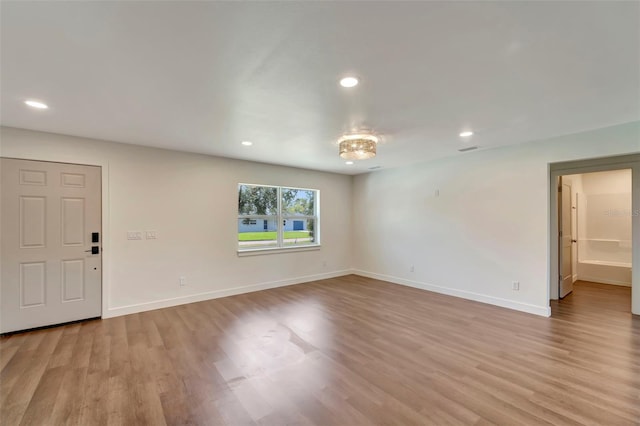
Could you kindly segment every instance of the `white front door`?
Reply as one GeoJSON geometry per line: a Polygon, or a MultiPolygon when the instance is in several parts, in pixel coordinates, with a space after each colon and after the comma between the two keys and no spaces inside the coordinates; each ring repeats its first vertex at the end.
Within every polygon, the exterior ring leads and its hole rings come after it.
{"type": "Polygon", "coordinates": [[[560,273],[560,281],[559,286],[560,292],[559,297],[563,298],[573,290],[572,255],[572,231],[571,186],[560,177],[559,194],[559,243],[560,263],[559,267],[560,273]]]}
{"type": "Polygon", "coordinates": [[[0,333],[8,332],[101,316],[101,171],[100,167],[2,158],[0,164],[1,169],[0,198],[1,263],[0,284],[0,333]]]}

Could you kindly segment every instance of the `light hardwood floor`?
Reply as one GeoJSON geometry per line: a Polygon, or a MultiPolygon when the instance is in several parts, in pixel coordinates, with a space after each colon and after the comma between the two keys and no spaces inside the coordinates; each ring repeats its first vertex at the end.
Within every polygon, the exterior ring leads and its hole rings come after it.
{"type": "Polygon", "coordinates": [[[1,425],[254,425],[322,425],[567,424],[640,425],[640,318],[630,315],[630,289],[579,282],[573,295],[552,304],[553,317],[545,318],[356,276],[351,276],[208,301],[110,319],[90,321],[0,338],[1,425]]]}

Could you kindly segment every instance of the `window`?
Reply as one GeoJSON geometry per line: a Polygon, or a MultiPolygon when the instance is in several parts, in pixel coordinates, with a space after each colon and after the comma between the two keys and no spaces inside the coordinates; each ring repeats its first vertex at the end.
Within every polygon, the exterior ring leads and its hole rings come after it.
{"type": "Polygon", "coordinates": [[[253,250],[277,248],[284,248],[319,245],[319,222],[318,218],[319,204],[319,190],[244,184],[238,184],[238,250],[253,250]]]}

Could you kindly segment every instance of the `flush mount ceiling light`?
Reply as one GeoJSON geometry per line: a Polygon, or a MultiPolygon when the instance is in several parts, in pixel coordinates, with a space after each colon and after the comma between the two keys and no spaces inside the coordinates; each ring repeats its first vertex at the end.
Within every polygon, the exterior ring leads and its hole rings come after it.
{"type": "Polygon", "coordinates": [[[355,163],[352,161],[346,161],[345,164],[348,165],[352,165],[355,163]]]}
{"type": "Polygon", "coordinates": [[[349,76],[345,77],[340,80],[340,84],[342,87],[349,88],[355,87],[359,82],[358,78],[352,76],[349,76]]]}
{"type": "Polygon", "coordinates": [[[473,135],[473,132],[471,131],[464,131],[459,134],[460,137],[469,137],[473,135]]]}
{"type": "Polygon", "coordinates": [[[252,146],[253,144],[253,142],[249,141],[242,141],[241,144],[245,146],[252,146]]]}
{"type": "Polygon", "coordinates": [[[346,160],[363,160],[375,157],[378,141],[379,143],[379,138],[370,134],[348,134],[350,135],[345,135],[338,140],[339,152],[340,157],[346,160]]]}
{"type": "Polygon", "coordinates": [[[48,106],[45,104],[44,103],[33,100],[28,100],[24,102],[24,103],[29,106],[38,109],[48,109],[48,106]]]}

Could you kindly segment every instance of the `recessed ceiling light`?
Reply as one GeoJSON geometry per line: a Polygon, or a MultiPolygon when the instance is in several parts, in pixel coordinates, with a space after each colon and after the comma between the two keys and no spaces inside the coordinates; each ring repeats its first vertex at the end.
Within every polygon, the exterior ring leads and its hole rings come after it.
{"type": "Polygon", "coordinates": [[[249,141],[242,141],[241,144],[245,146],[249,146],[253,145],[253,142],[249,141]]]}
{"type": "Polygon", "coordinates": [[[345,164],[348,165],[352,165],[355,163],[352,161],[346,161],[345,164]]]}
{"type": "Polygon", "coordinates": [[[358,78],[350,76],[346,77],[345,77],[340,80],[340,85],[343,87],[348,88],[355,87],[359,82],[358,78]]]}
{"type": "Polygon", "coordinates": [[[459,134],[460,137],[469,137],[473,135],[473,132],[471,131],[464,131],[459,134]]]}
{"type": "Polygon", "coordinates": [[[34,108],[41,109],[48,109],[48,106],[45,104],[44,103],[32,100],[29,100],[25,101],[25,104],[34,108]]]}

